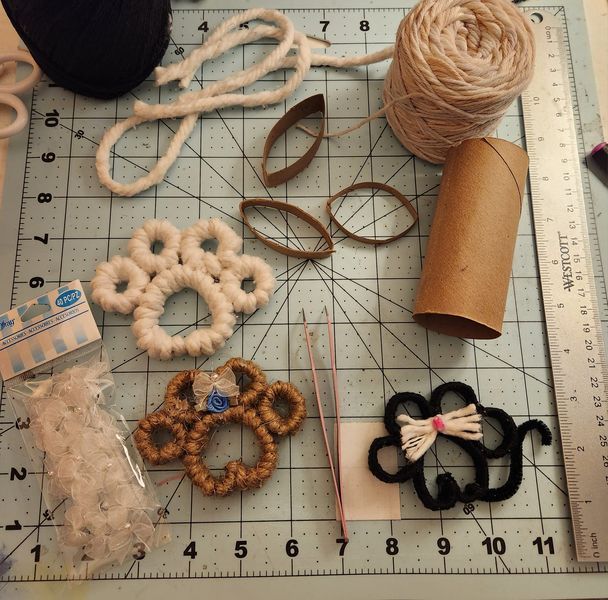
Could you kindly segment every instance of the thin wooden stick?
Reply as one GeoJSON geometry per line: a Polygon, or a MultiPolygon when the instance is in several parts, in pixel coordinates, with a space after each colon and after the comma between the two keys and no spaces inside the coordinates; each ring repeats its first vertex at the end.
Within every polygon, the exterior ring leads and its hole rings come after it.
{"type": "Polygon", "coordinates": [[[315,393],[325,446],[333,482],[337,505],[339,513],[343,538],[348,542],[346,523],[343,510],[340,490],[337,479],[330,446],[326,428],[321,397],[319,389],[318,379],[314,361],[310,336],[304,310],[302,310],[305,336],[310,363],[315,393]]]}

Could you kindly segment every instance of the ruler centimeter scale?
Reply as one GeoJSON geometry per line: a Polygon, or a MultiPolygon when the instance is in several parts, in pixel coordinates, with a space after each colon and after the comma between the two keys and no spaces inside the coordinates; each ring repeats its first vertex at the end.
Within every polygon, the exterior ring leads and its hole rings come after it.
{"type": "Polygon", "coordinates": [[[586,204],[579,163],[576,125],[572,102],[565,29],[558,17],[547,12],[533,11],[529,15],[533,22],[537,47],[534,79],[522,96],[527,149],[530,157],[530,186],[541,283],[557,407],[577,556],[579,561],[608,561],[608,427],[608,365],[605,354],[586,214],[586,204]]]}

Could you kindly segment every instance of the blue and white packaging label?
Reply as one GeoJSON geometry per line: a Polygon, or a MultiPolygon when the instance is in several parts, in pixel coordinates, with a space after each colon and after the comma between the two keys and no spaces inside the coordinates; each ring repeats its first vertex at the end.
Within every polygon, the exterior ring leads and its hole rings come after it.
{"type": "Polygon", "coordinates": [[[4,381],[49,362],[100,339],[100,333],[79,280],[67,284],[6,312],[0,315],[0,374],[4,381]]]}

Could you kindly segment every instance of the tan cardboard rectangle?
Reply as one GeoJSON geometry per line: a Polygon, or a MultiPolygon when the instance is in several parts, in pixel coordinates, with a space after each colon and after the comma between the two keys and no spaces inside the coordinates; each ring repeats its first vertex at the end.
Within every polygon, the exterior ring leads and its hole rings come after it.
{"type": "Polygon", "coordinates": [[[449,151],[444,167],[440,190],[415,303],[413,319],[426,328],[446,334],[467,338],[491,339],[501,335],[505,308],[522,200],[528,169],[528,156],[524,150],[512,143],[496,138],[470,139],[449,151]]]}
{"type": "MultiPolygon", "coordinates": [[[[399,485],[381,482],[373,476],[368,467],[368,450],[373,439],[387,434],[383,422],[341,422],[341,443],[342,471],[340,475],[342,483],[343,496],[342,500],[346,521],[367,520],[397,520],[401,519],[400,490],[399,485]]],[[[397,471],[397,453],[394,448],[389,448],[383,455],[383,466],[389,471],[397,471]]]]}

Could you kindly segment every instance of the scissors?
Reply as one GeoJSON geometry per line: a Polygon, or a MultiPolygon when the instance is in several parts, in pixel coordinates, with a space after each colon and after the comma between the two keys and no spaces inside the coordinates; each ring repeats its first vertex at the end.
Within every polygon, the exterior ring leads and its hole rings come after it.
{"type": "Polygon", "coordinates": [[[31,55],[23,51],[17,51],[12,53],[0,54],[0,75],[4,70],[4,64],[10,62],[24,62],[32,65],[32,72],[25,78],[14,83],[0,85],[0,105],[7,105],[14,109],[16,113],[16,119],[5,127],[0,127],[0,139],[10,137],[18,133],[24,128],[28,121],[28,112],[24,103],[17,95],[22,94],[31,89],[37,84],[41,77],[41,71],[31,55]]]}

